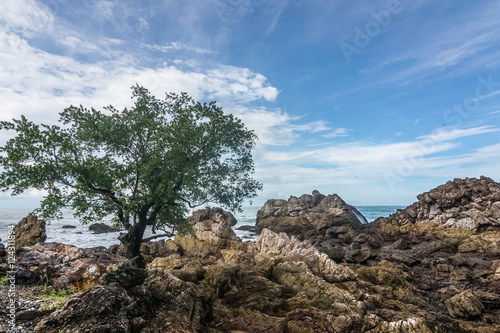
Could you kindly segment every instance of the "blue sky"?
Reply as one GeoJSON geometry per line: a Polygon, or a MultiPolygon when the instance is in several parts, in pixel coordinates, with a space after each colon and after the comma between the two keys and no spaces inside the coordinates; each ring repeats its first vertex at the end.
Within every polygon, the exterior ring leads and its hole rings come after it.
{"type": "MultiPolygon", "coordinates": [[[[255,152],[256,178],[265,185],[255,203],[262,204],[267,198],[287,198],[317,189],[326,194],[336,193],[353,205],[410,205],[417,195],[456,177],[475,177],[485,175],[500,181],[500,4],[496,1],[436,1],[426,0],[337,1],[163,0],[137,1],[2,0],[0,6],[0,119],[7,120],[24,114],[35,122],[56,123],[59,111],[72,104],[99,108],[111,104],[119,108],[130,105],[130,87],[136,83],[147,87],[159,98],[166,92],[186,91],[200,101],[216,100],[226,112],[236,114],[260,137],[255,152]]],[[[23,205],[40,197],[41,193],[33,191],[16,200],[2,193],[0,206],[23,205]]],[[[4,143],[8,136],[1,132],[0,141],[4,143]]]]}

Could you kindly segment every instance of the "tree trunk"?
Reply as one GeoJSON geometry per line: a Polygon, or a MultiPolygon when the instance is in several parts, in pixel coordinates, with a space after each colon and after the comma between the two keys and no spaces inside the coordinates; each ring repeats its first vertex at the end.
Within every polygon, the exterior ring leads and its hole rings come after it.
{"type": "Polygon", "coordinates": [[[141,268],[145,268],[146,264],[144,259],[140,252],[140,249],[145,229],[146,229],[147,221],[146,219],[140,219],[138,223],[133,225],[129,230],[127,234],[124,235],[119,238],[125,249],[125,256],[132,261],[132,263],[141,268]]]}

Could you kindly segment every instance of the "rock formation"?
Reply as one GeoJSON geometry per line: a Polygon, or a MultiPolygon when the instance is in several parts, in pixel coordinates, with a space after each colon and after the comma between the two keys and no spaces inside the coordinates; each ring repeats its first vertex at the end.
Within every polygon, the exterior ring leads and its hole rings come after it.
{"type": "Polygon", "coordinates": [[[387,219],[383,219],[385,223],[400,225],[430,222],[446,227],[459,228],[471,230],[494,228],[500,228],[500,185],[491,179],[483,176],[479,179],[471,178],[459,179],[455,179],[428,192],[423,193],[417,196],[418,201],[405,209],[399,211],[387,219]]]}
{"type": "Polygon", "coordinates": [[[181,247],[184,252],[195,254],[201,254],[205,256],[209,254],[219,254],[221,249],[226,249],[234,247],[242,250],[245,246],[236,235],[232,228],[237,222],[232,213],[225,211],[220,208],[206,208],[194,212],[188,219],[189,224],[192,226],[194,233],[182,235],[176,234],[174,243],[181,247]]]}
{"type": "Polygon", "coordinates": [[[358,227],[367,222],[361,213],[354,207],[347,204],[336,194],[326,196],[315,190],[311,195],[305,194],[297,198],[292,196],[287,200],[268,200],[262,208],[257,212],[256,228],[256,232],[259,233],[265,228],[269,229],[275,232],[284,232],[302,237],[309,237],[315,234],[324,234],[329,227],[333,233],[342,233],[344,228],[353,227],[358,227]]]}
{"type": "Polygon", "coordinates": [[[387,218],[365,225],[354,219],[350,213],[340,214],[333,202],[342,202],[333,196],[326,201],[331,209],[317,208],[327,198],[315,192],[312,197],[302,196],[300,207],[309,201],[308,208],[287,210],[289,205],[268,203],[261,216],[299,217],[312,223],[285,223],[287,234],[263,228],[257,241],[244,243],[235,236],[231,228],[235,221],[231,214],[220,209],[206,209],[195,212],[190,220],[194,235],[177,235],[174,240],[150,244],[143,249],[153,250],[146,270],[134,267],[108,251],[88,253],[59,245],[41,244],[21,250],[19,264],[34,275],[24,281],[34,283],[37,272],[46,272],[57,285],[70,280],[69,266],[99,266],[99,276],[69,298],[60,309],[39,313],[26,324],[27,332],[195,332],[210,333],[237,332],[348,332],[415,332],[500,332],[500,235],[494,213],[498,184],[486,178],[453,181],[419,196],[417,203],[387,218]],[[473,222],[454,225],[447,220],[455,218],[457,222],[466,211],[473,222]],[[296,237],[298,229],[311,237],[296,237]],[[277,207],[282,207],[282,213],[269,213],[277,207]],[[457,218],[447,214],[458,210],[457,218]],[[313,231],[304,232],[307,224],[313,231]],[[483,214],[470,214],[475,209],[483,214]],[[344,227],[330,231],[334,227],[344,227]]]}
{"type": "Polygon", "coordinates": [[[32,246],[38,243],[43,243],[46,239],[45,221],[38,220],[36,216],[30,214],[17,223],[17,224],[14,228],[15,238],[15,246],[16,252],[20,247],[27,246],[32,246]]]}
{"type": "Polygon", "coordinates": [[[16,284],[27,284],[40,283],[49,284],[61,289],[86,290],[98,282],[100,277],[106,272],[109,266],[120,263],[129,262],[126,258],[110,254],[106,252],[96,252],[90,249],[82,249],[74,246],[55,243],[46,243],[28,247],[24,247],[19,250],[17,261],[17,265],[16,284]]]}

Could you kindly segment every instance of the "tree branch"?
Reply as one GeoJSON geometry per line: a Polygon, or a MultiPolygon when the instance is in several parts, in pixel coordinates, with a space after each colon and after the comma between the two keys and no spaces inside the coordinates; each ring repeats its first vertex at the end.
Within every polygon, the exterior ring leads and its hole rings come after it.
{"type": "Polygon", "coordinates": [[[146,242],[151,240],[163,237],[172,237],[175,235],[171,233],[166,233],[164,234],[151,236],[143,239],[142,242],[146,242]]]}

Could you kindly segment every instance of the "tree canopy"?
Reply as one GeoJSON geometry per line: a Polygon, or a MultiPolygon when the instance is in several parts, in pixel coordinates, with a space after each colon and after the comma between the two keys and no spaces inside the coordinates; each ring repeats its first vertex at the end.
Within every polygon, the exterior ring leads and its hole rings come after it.
{"type": "Polygon", "coordinates": [[[157,99],[144,87],[136,85],[132,88],[134,104],[130,109],[118,110],[112,106],[105,107],[103,111],[71,106],[60,113],[60,126],[55,125],[35,124],[23,116],[10,122],[0,121],[0,129],[14,131],[18,134],[0,148],[0,164],[3,168],[0,178],[0,189],[18,195],[32,188],[45,190],[46,194],[37,213],[41,218],[48,219],[57,217],[63,207],[70,207],[82,222],[98,221],[110,215],[129,232],[121,240],[128,247],[128,257],[139,256],[139,248],[146,225],[151,225],[155,229],[175,229],[183,225],[188,209],[209,203],[217,203],[230,210],[240,210],[245,198],[253,198],[263,186],[252,178],[254,167],[252,152],[257,138],[253,131],[247,129],[241,120],[230,114],[225,114],[215,102],[205,103],[196,102],[185,93],[177,94],[167,93],[164,100],[157,99]]]}

